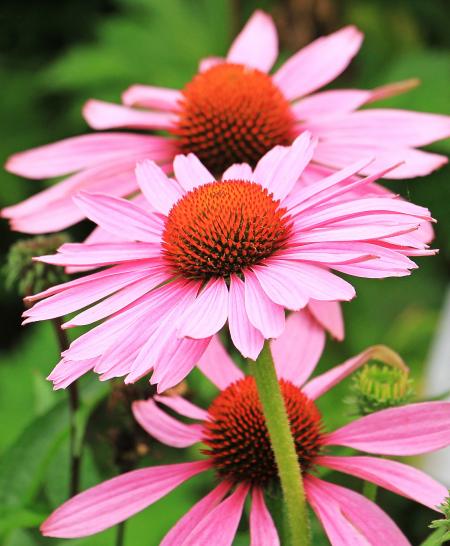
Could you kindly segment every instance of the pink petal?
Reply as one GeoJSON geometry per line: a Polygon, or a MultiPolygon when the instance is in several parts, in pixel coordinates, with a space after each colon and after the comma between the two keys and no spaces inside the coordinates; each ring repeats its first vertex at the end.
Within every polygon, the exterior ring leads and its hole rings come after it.
{"type": "Polygon", "coordinates": [[[320,300],[334,301],[339,300],[347,301],[352,299],[355,295],[355,291],[352,285],[322,267],[315,265],[292,260],[282,260],[280,259],[277,264],[277,268],[282,268],[291,270],[293,276],[295,275],[296,281],[309,298],[320,300]]]}
{"type": "Polygon", "coordinates": [[[78,361],[70,361],[62,359],[55,367],[47,378],[48,380],[53,382],[54,390],[65,388],[71,384],[84,374],[93,369],[96,359],[90,359],[78,361]]]}
{"type": "Polygon", "coordinates": [[[298,310],[304,308],[308,302],[308,292],[303,289],[302,285],[298,281],[295,272],[291,268],[285,267],[281,260],[267,260],[266,264],[262,266],[254,266],[253,271],[266,295],[275,303],[291,310],[298,310]]]}
{"type": "Polygon", "coordinates": [[[322,395],[370,360],[375,359],[405,370],[408,370],[402,359],[393,351],[387,347],[382,345],[376,345],[369,348],[354,357],[318,376],[314,378],[305,385],[302,390],[312,399],[316,399],[322,395]]]}
{"type": "Polygon", "coordinates": [[[369,102],[375,102],[373,101],[383,100],[406,92],[417,87],[421,83],[419,79],[415,78],[409,79],[384,85],[374,89],[372,92],[371,98],[369,102]]]}
{"type": "Polygon", "coordinates": [[[35,258],[36,261],[57,265],[97,266],[98,267],[123,262],[129,262],[133,260],[145,260],[160,257],[160,246],[153,243],[131,242],[125,243],[101,243],[97,244],[69,243],[62,246],[57,254],[35,258]]]}
{"type": "Polygon", "coordinates": [[[236,347],[245,358],[249,358],[256,360],[264,344],[264,338],[260,332],[250,323],[245,306],[245,287],[243,282],[237,275],[232,274],[230,279],[229,294],[229,309],[228,322],[231,339],[236,347]]]}
{"type": "Polygon", "coordinates": [[[359,419],[324,437],[324,445],[343,445],[371,453],[390,455],[416,455],[447,447],[450,443],[450,402],[424,402],[380,411],[359,419]]]}
{"type": "Polygon", "coordinates": [[[220,57],[214,57],[213,56],[202,59],[199,64],[199,72],[201,73],[206,71],[213,67],[223,63],[225,62],[225,59],[220,57]]]}
{"type": "Polygon", "coordinates": [[[91,99],[84,105],[82,114],[84,118],[91,128],[98,130],[117,128],[144,129],[151,129],[156,130],[161,129],[171,130],[176,124],[178,119],[176,115],[167,113],[136,110],[128,107],[97,100],[91,99]]]}
{"type": "Polygon", "coordinates": [[[164,137],[141,135],[126,133],[102,133],[77,136],[15,154],[9,158],[5,166],[8,171],[21,176],[35,179],[55,177],[113,160],[120,156],[126,157],[130,153],[134,154],[138,151],[151,156],[153,151],[170,150],[171,146],[168,140],[164,137]]]}
{"type": "Polygon", "coordinates": [[[305,310],[293,313],[287,318],[285,328],[281,336],[271,342],[271,349],[277,372],[277,375],[292,382],[296,385],[301,386],[307,380],[314,370],[319,360],[324,348],[325,342],[325,334],[323,330],[311,316],[309,312],[305,310]]]}
{"type": "Polygon", "coordinates": [[[382,545],[411,546],[398,527],[376,504],[359,494],[349,489],[326,482],[308,475],[305,485],[307,497],[322,523],[333,546],[378,546],[382,545]]]}
{"type": "Polygon", "coordinates": [[[136,167],[136,175],[139,186],[147,201],[158,211],[165,215],[167,215],[175,203],[182,197],[183,193],[181,187],[172,179],[168,178],[162,169],[153,161],[146,160],[141,163],[138,163],[136,167]]]}
{"type": "Polygon", "coordinates": [[[225,390],[230,384],[243,378],[244,376],[242,372],[234,363],[221,343],[220,339],[217,335],[212,337],[210,344],[198,362],[198,367],[209,380],[221,390],[225,390]]]}
{"type": "Polygon", "coordinates": [[[245,500],[249,489],[249,485],[239,485],[232,494],[209,512],[192,531],[183,542],[183,546],[197,546],[202,545],[227,546],[231,546],[237,531],[240,519],[241,518],[245,500]]]}
{"type": "Polygon", "coordinates": [[[243,29],[233,42],[228,53],[227,58],[227,62],[246,65],[255,68],[264,72],[268,72],[272,67],[278,55],[278,38],[276,29],[272,18],[267,14],[260,10],[256,10],[250,18],[243,29]]]}
{"type": "Polygon", "coordinates": [[[368,480],[395,493],[405,496],[435,510],[444,500],[447,495],[446,487],[437,482],[426,474],[417,469],[399,462],[385,459],[363,456],[344,457],[340,456],[323,456],[317,458],[315,462],[319,465],[355,476],[364,480],[368,480]]]}
{"type": "Polygon", "coordinates": [[[173,166],[175,177],[183,188],[187,191],[190,191],[197,187],[214,181],[215,180],[213,176],[208,170],[194,154],[191,153],[187,155],[177,155],[174,160],[173,166]]]}
{"type": "Polygon", "coordinates": [[[125,520],[158,500],[188,479],[208,469],[211,465],[207,460],[196,462],[159,466],[141,469],[126,473],[85,491],[77,495],[55,510],[49,518],[41,526],[42,535],[62,538],[74,538],[92,535],[125,520]]]}
{"type": "MultiPolygon", "coordinates": [[[[373,254],[364,253],[359,248],[353,248],[353,242],[350,238],[350,242],[344,241],[344,244],[339,244],[335,246],[335,242],[343,243],[339,241],[326,241],[315,243],[302,243],[302,234],[300,233],[291,239],[292,242],[301,243],[301,245],[286,249],[278,252],[277,259],[282,258],[288,260],[296,260],[316,263],[319,265],[324,265],[331,266],[345,264],[352,264],[367,260],[374,259],[378,257],[375,253],[373,254]],[[347,243],[347,248],[343,248],[345,243],[347,243]]],[[[321,231],[320,230],[311,232],[311,240],[314,235],[322,234],[324,239],[326,239],[325,232],[330,232],[335,233],[337,229],[345,229],[343,228],[328,229],[321,231]]]]}
{"type": "Polygon", "coordinates": [[[304,98],[292,105],[292,110],[296,118],[300,120],[314,120],[322,116],[343,114],[351,112],[355,110],[367,102],[372,97],[372,92],[366,90],[348,89],[339,89],[337,90],[327,90],[304,98]]]}
{"type": "Polygon", "coordinates": [[[296,138],[291,146],[284,148],[275,147],[259,160],[254,172],[254,179],[267,189],[277,200],[283,200],[290,192],[306,167],[311,160],[316,146],[316,141],[311,139],[311,134],[306,131],[296,138]]]}
{"type": "Polygon", "coordinates": [[[182,448],[190,446],[201,441],[203,436],[202,434],[203,426],[196,424],[185,424],[170,416],[159,408],[152,399],[144,401],[137,401],[133,402],[132,407],[133,414],[138,423],[152,436],[161,442],[173,447],[182,448]]]}
{"type": "Polygon", "coordinates": [[[262,288],[255,274],[249,270],[244,271],[245,283],[245,308],[248,317],[253,326],[259,330],[266,339],[275,338],[281,334],[284,328],[285,322],[284,310],[282,306],[275,303],[268,297],[262,288]]]}
{"type": "Polygon", "coordinates": [[[136,281],[147,278],[149,273],[141,271],[142,272],[125,272],[121,274],[111,275],[108,277],[103,276],[97,277],[86,283],[75,285],[59,292],[37,303],[31,308],[26,310],[23,315],[25,317],[33,317],[34,320],[44,320],[53,318],[67,314],[82,308],[111,294],[127,286],[131,285],[136,281]]]}
{"type": "Polygon", "coordinates": [[[254,487],[252,491],[252,502],[250,514],[250,546],[279,546],[280,542],[275,525],[265,503],[263,491],[259,487],[254,487]]]}
{"type": "Polygon", "coordinates": [[[86,216],[111,234],[124,240],[133,240],[154,243],[160,243],[163,225],[159,217],[153,214],[149,214],[142,208],[127,200],[102,194],[88,194],[83,192],[73,198],[78,207],[83,211],[86,216]]]}
{"type": "Polygon", "coordinates": [[[192,507],[177,523],[162,540],[160,546],[181,546],[194,528],[203,520],[212,509],[216,507],[231,488],[231,484],[226,482],[220,482],[210,493],[192,507]]]}
{"type": "Polygon", "coordinates": [[[377,143],[370,144],[355,142],[350,143],[336,139],[324,141],[320,141],[316,149],[314,159],[318,162],[333,168],[342,168],[356,161],[375,155],[377,159],[363,170],[362,174],[371,175],[394,163],[400,162],[404,163],[386,175],[385,178],[396,179],[409,178],[426,175],[446,164],[448,160],[445,156],[407,147],[393,146],[388,147],[383,144],[383,140],[377,143]]]}
{"type": "Polygon", "coordinates": [[[348,26],[328,36],[317,39],[298,52],[284,63],[274,76],[274,81],[290,101],[310,93],[332,81],[343,72],[359,49],[363,38],[362,34],[353,26],[348,26]]]}
{"type": "Polygon", "coordinates": [[[373,144],[378,145],[382,142],[383,146],[408,147],[424,146],[450,136],[450,116],[432,114],[402,110],[388,109],[367,109],[341,116],[307,123],[305,127],[321,138],[327,140],[337,140],[350,144],[354,142],[361,144],[373,144]]]}
{"type": "Polygon", "coordinates": [[[181,415],[188,417],[192,419],[202,420],[202,421],[206,419],[208,415],[207,411],[194,404],[181,396],[173,395],[154,395],[153,398],[156,401],[166,406],[175,411],[181,415]]]}
{"type": "Polygon", "coordinates": [[[344,338],[344,323],[341,306],[339,302],[322,301],[311,299],[308,304],[308,309],[313,316],[319,323],[324,328],[336,339],[341,342],[344,338]]]}
{"type": "Polygon", "coordinates": [[[224,278],[220,278],[210,280],[200,293],[192,304],[188,308],[181,318],[178,324],[178,337],[190,337],[195,339],[199,339],[209,337],[218,332],[226,322],[228,314],[228,290],[224,278]]]}
{"type": "Polygon", "coordinates": [[[182,97],[181,91],[167,88],[136,84],[128,88],[122,95],[122,101],[125,106],[134,106],[160,110],[176,111],[180,109],[178,104],[182,97]]]}
{"type": "Polygon", "coordinates": [[[242,163],[240,164],[235,164],[230,167],[224,172],[222,176],[222,180],[246,180],[253,181],[253,172],[250,166],[246,163],[242,163]]]}

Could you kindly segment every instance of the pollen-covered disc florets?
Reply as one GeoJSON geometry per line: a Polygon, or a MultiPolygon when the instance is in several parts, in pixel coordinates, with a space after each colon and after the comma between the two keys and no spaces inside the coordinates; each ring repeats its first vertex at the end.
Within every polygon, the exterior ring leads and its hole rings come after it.
{"type": "Polygon", "coordinates": [[[270,256],[284,245],[290,232],[290,222],[285,209],[279,207],[279,201],[275,201],[266,189],[253,182],[233,180],[211,182],[199,187],[186,194],[170,211],[163,236],[163,244],[165,257],[176,272],[188,278],[204,279],[214,276],[228,277],[231,273],[240,273],[243,268],[256,264],[270,256]]]}
{"type": "Polygon", "coordinates": [[[236,64],[223,63],[197,75],[184,89],[178,126],[176,132],[180,138],[180,148],[183,153],[195,153],[210,171],[218,175],[234,163],[246,162],[253,166],[268,151],[276,145],[287,145],[292,142],[293,136],[294,119],[288,102],[267,74],[255,69],[236,64]]]}
{"type": "MultiPolygon", "coordinates": [[[[217,397],[208,410],[210,419],[205,422],[203,442],[210,448],[204,452],[211,458],[216,470],[222,477],[235,483],[242,482],[249,482],[260,485],[267,485],[278,482],[277,469],[254,379],[249,376],[232,384],[217,397]]],[[[288,415],[299,461],[303,472],[312,466],[321,446],[321,416],[313,401],[308,398],[300,389],[288,381],[279,380],[288,415]]]]}

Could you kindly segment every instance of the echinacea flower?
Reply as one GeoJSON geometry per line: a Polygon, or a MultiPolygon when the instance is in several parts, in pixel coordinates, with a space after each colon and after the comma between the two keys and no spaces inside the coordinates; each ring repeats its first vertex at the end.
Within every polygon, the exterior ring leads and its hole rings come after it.
{"type": "Polygon", "coordinates": [[[135,84],[123,94],[123,106],[90,99],[83,111],[85,119],[94,130],[136,129],[141,133],[107,132],[74,137],[11,156],[6,166],[10,172],[33,179],[71,175],[64,180],[19,204],[3,209],[3,216],[11,219],[12,229],[32,233],[38,233],[61,230],[83,219],[83,212],[73,204],[71,197],[81,190],[104,193],[115,196],[130,196],[138,189],[133,174],[135,163],[150,158],[169,171],[175,154],[195,153],[217,178],[233,164],[244,162],[254,167],[260,158],[276,145],[288,145],[306,129],[318,139],[313,162],[304,173],[305,181],[314,181],[367,156],[376,156],[375,162],[362,168],[362,174],[371,175],[394,163],[405,163],[385,176],[395,178],[406,178],[428,174],[446,162],[446,157],[416,149],[450,135],[450,117],[392,109],[358,109],[364,105],[408,89],[409,83],[394,84],[373,90],[344,89],[316,92],[342,73],[361,46],[362,34],[352,25],[313,42],[295,54],[270,76],[269,72],[278,56],[278,37],[271,17],[257,10],[230,47],[226,59],[210,58],[201,61],[199,72],[181,91],[135,84]],[[147,134],[155,130],[164,132],[161,136],[147,134]]]}
{"type": "MultiPolygon", "coordinates": [[[[254,379],[243,375],[215,336],[200,362],[200,368],[220,391],[206,411],[180,396],[158,396],[150,400],[133,402],[133,413],[143,428],[158,440],[170,446],[182,448],[202,442],[205,460],[144,468],[121,475],[79,494],[55,510],[40,528],[44,535],[65,538],[80,537],[99,532],[124,520],[155,502],[185,481],[202,472],[213,470],[218,483],[211,492],[198,502],[169,532],[161,542],[161,546],[231,545],[236,534],[246,498],[251,495],[250,530],[252,546],[278,546],[280,542],[277,530],[265,503],[264,492],[278,487],[277,471],[254,379]],[[166,413],[161,404],[194,422],[182,422],[166,413]]],[[[446,488],[421,471],[403,463],[369,455],[335,456],[327,453],[329,446],[346,446],[374,455],[399,456],[421,454],[450,445],[450,402],[424,402],[380,411],[352,422],[330,433],[325,432],[321,415],[315,403],[318,398],[371,358],[393,358],[386,347],[373,347],[329,371],[308,381],[322,351],[313,342],[304,345],[305,338],[298,339],[297,315],[293,314],[283,335],[271,346],[298,456],[302,469],[307,500],[320,520],[333,546],[376,546],[385,545],[406,546],[409,542],[393,521],[374,503],[355,491],[315,477],[317,467],[325,467],[361,478],[435,509],[447,495],[446,488]]]]}
{"type": "Polygon", "coordinates": [[[75,200],[83,213],[112,235],[121,237],[123,242],[68,244],[62,246],[57,254],[38,258],[45,263],[68,266],[112,267],[54,287],[32,297],[28,301],[46,298],[24,313],[25,323],[53,318],[89,307],[65,323],[65,327],[85,325],[109,318],[73,342],[50,377],[57,387],[64,387],[91,368],[105,379],[126,375],[126,382],[133,382],[153,370],[152,381],[162,391],[174,385],[187,375],[206,348],[211,337],[228,322],[232,340],[243,356],[256,359],[266,339],[277,338],[284,329],[285,309],[297,311],[306,307],[310,301],[330,302],[351,300],[355,294],[353,286],[333,273],[329,269],[364,277],[404,276],[417,265],[406,256],[432,253],[415,233],[420,223],[431,219],[428,210],[402,200],[384,197],[358,198],[353,190],[380,178],[385,171],[362,179],[354,176],[369,161],[361,161],[310,186],[291,192],[313,153],[314,145],[306,131],[289,147],[275,147],[259,161],[254,171],[247,164],[233,165],[218,182],[194,155],[177,156],[174,163],[175,179],[169,179],[154,162],[147,161],[137,166],[136,174],[141,191],[156,212],[148,211],[127,200],[105,195],[80,194],[75,200]]]}

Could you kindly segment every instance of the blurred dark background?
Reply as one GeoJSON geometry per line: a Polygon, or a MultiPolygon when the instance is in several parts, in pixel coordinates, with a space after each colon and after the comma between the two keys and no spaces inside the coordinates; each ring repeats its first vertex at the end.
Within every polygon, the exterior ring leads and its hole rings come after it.
{"type": "MultiPolygon", "coordinates": [[[[353,22],[366,34],[361,52],[335,86],[368,88],[413,77],[421,78],[421,85],[409,93],[383,102],[387,106],[450,114],[450,36],[448,32],[448,3],[444,0],[397,0],[269,0],[260,2],[231,0],[102,0],[54,2],[48,1],[3,0],[0,10],[0,76],[2,83],[0,161],[17,151],[88,131],[79,111],[89,97],[118,101],[122,90],[134,82],[181,88],[194,74],[200,57],[224,54],[231,40],[255,8],[265,9],[273,15],[279,30],[282,59],[318,36],[353,22]]],[[[67,542],[40,538],[35,526],[50,509],[66,498],[67,471],[66,467],[67,435],[62,419],[65,393],[53,393],[45,380],[58,355],[49,324],[20,328],[21,301],[16,294],[0,285],[3,321],[0,333],[0,456],[3,452],[9,473],[20,472],[3,508],[0,501],[0,544],[7,546],[29,546],[67,542]]],[[[450,245],[449,205],[450,201],[449,167],[445,168],[426,178],[385,184],[412,201],[429,207],[437,220],[435,246],[441,249],[437,257],[417,260],[421,267],[409,278],[378,281],[357,281],[358,298],[345,308],[347,337],[343,344],[330,343],[321,364],[322,369],[341,361],[370,344],[385,343],[399,351],[411,367],[419,396],[424,395],[428,356],[435,335],[449,279],[450,245]]],[[[149,452],[142,461],[149,463],[187,458],[193,453],[180,454],[139,437],[129,418],[127,403],[137,393],[115,389],[114,403],[103,401],[108,388],[87,377],[83,383],[93,416],[88,427],[84,464],[84,485],[89,485],[118,472],[125,465],[117,456],[117,448],[131,451],[127,465],[139,464],[137,455],[149,452]]],[[[208,487],[200,480],[194,480],[131,521],[127,530],[127,546],[156,545],[167,530],[208,487]]],[[[426,527],[433,513],[383,491],[380,502],[409,535],[414,546],[427,536],[426,527]]],[[[10,205],[45,187],[46,182],[24,180],[2,171],[0,175],[0,206],[10,205]]],[[[24,235],[10,232],[5,221],[0,223],[2,265],[9,246],[24,235]]],[[[113,530],[93,538],[69,542],[74,545],[114,545],[113,530]]],[[[190,381],[206,405],[212,392],[195,374],[190,381]]],[[[346,384],[322,402],[325,409],[346,396],[346,384]]],[[[77,240],[89,231],[89,225],[78,225],[70,233],[77,240]]],[[[446,140],[430,147],[434,152],[449,153],[450,143],[446,140]]],[[[247,544],[248,535],[244,524],[236,544],[247,544]]],[[[343,418],[333,414],[328,424],[337,425],[343,418]]],[[[0,486],[10,482],[0,473],[0,486]]],[[[143,396],[143,387],[138,387],[137,396],[143,396]]]]}

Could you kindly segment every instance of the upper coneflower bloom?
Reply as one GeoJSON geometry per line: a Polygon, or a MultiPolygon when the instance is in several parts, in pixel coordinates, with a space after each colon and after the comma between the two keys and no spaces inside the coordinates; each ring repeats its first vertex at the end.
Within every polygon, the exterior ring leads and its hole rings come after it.
{"type": "Polygon", "coordinates": [[[138,165],[136,172],[140,189],[156,212],[150,212],[129,201],[111,196],[81,194],[75,199],[82,212],[112,235],[121,237],[123,242],[68,244],[62,246],[57,254],[37,258],[46,263],[68,266],[113,267],[57,286],[31,297],[29,301],[46,298],[23,313],[27,322],[57,317],[100,302],[67,321],[65,327],[83,325],[110,318],[73,342],[50,377],[57,387],[63,387],[91,368],[105,378],[127,375],[126,381],[132,382],[153,370],[152,380],[162,391],[179,382],[191,370],[213,335],[228,322],[232,341],[245,357],[256,359],[266,339],[278,337],[284,329],[285,309],[297,311],[306,307],[310,300],[322,302],[350,300],[356,294],[351,284],[334,274],[329,269],[364,277],[406,276],[415,265],[407,256],[431,253],[415,234],[420,222],[431,220],[428,210],[402,200],[384,197],[358,198],[353,190],[379,178],[385,171],[363,179],[354,176],[368,161],[359,162],[299,191],[291,191],[313,154],[314,144],[305,132],[289,147],[275,147],[259,161],[254,171],[247,164],[233,165],[218,182],[194,155],[177,156],[174,163],[175,179],[169,179],[154,162],[148,161],[138,165]]]}
{"type": "Polygon", "coordinates": [[[265,13],[256,11],[233,43],[225,59],[211,58],[201,61],[199,72],[181,91],[135,84],[123,94],[123,106],[90,100],[82,113],[93,129],[138,129],[141,133],[106,132],[71,138],[11,156],[6,166],[9,171],[30,178],[48,178],[72,174],[69,178],[19,204],[3,209],[3,216],[10,218],[13,229],[33,233],[60,230],[83,219],[83,213],[73,203],[71,197],[81,190],[119,196],[129,196],[138,189],[133,174],[135,163],[150,158],[169,170],[176,153],[195,153],[216,177],[235,163],[245,162],[254,167],[260,158],[276,145],[289,145],[302,131],[309,130],[318,140],[313,162],[304,173],[305,180],[313,181],[354,161],[373,155],[378,160],[362,169],[363,174],[374,174],[389,164],[404,161],[404,165],[385,175],[394,178],[406,178],[428,174],[446,162],[446,157],[415,149],[450,135],[450,117],[391,109],[357,109],[365,104],[408,89],[410,83],[396,84],[373,90],[345,89],[315,92],[340,75],[360,48],[363,35],[352,25],[315,41],[295,54],[270,76],[269,73],[278,55],[277,33],[272,19],[265,13]],[[147,133],[155,130],[162,131],[164,136],[152,136],[147,133]]]}
{"type": "MultiPolygon", "coordinates": [[[[201,370],[221,391],[206,411],[180,396],[157,396],[152,400],[134,402],[133,412],[140,425],[153,436],[167,445],[182,448],[202,442],[205,460],[152,467],[129,472],[79,494],[58,508],[40,527],[44,535],[66,538],[85,536],[101,531],[126,519],[153,503],[196,474],[212,470],[219,482],[211,492],[197,503],[170,531],[161,542],[161,546],[232,545],[247,496],[251,495],[250,530],[252,546],[278,546],[280,542],[277,530],[264,501],[264,490],[276,488],[278,481],[275,460],[253,377],[245,377],[231,360],[215,337],[200,361],[201,370]],[[188,424],[168,415],[157,402],[196,422],[188,424]]],[[[415,455],[438,449],[450,444],[450,402],[419,403],[380,411],[355,421],[331,433],[326,433],[315,400],[371,358],[393,358],[387,348],[373,347],[331,370],[308,381],[322,350],[312,342],[308,351],[297,335],[296,315],[290,315],[285,333],[272,343],[272,350],[298,456],[302,469],[307,499],[320,520],[333,546],[376,546],[385,545],[406,546],[408,541],[393,521],[374,503],[353,490],[325,481],[313,475],[317,467],[325,467],[364,479],[435,509],[446,497],[447,489],[419,470],[399,462],[365,455],[337,456],[327,454],[328,446],[345,446],[376,455],[415,455]]]]}

